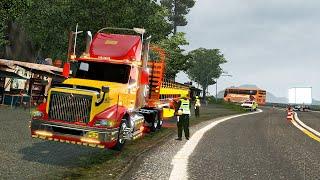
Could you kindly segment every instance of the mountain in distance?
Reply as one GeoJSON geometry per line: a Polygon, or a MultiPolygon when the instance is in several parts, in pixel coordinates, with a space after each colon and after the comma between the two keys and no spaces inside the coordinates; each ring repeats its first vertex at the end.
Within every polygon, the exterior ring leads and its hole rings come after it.
{"type": "Polygon", "coordinates": [[[276,103],[287,104],[289,102],[288,98],[284,97],[277,97],[271,93],[269,92],[267,92],[266,96],[267,96],[266,98],[266,102],[276,103]]]}
{"type": "MultiPolygon", "coordinates": [[[[231,88],[259,88],[255,85],[247,84],[243,85],[242,85],[238,87],[234,86],[228,87],[231,88]]],[[[224,98],[224,92],[225,90],[218,92],[217,96],[219,97],[217,98],[224,98]]]]}
{"type": "MultiPolygon", "coordinates": [[[[266,100],[267,102],[278,103],[288,103],[288,99],[285,97],[277,97],[271,93],[267,91],[266,96],[267,99],[266,100]]],[[[228,88],[259,88],[258,86],[251,84],[243,84],[245,85],[241,85],[238,87],[232,86],[228,88]]],[[[218,98],[223,98],[224,96],[224,90],[218,93],[218,98]]]]}
{"type": "Polygon", "coordinates": [[[320,105],[320,101],[315,99],[313,99],[312,102],[313,105],[320,105]]]}
{"type": "MultiPolygon", "coordinates": [[[[285,97],[278,97],[274,95],[270,92],[267,91],[267,102],[275,103],[279,103],[286,104],[289,102],[289,99],[285,97]]],[[[234,86],[228,87],[231,88],[259,88],[259,87],[253,84],[245,84],[238,87],[234,86]]],[[[312,99],[312,105],[320,105],[320,101],[315,99],[312,99]]],[[[224,96],[224,90],[218,93],[218,98],[223,98],[224,96]]]]}
{"type": "MultiPolygon", "coordinates": [[[[278,97],[274,95],[270,92],[267,91],[266,96],[266,102],[277,103],[287,104],[289,102],[288,98],[284,97],[278,97]]],[[[260,88],[255,85],[249,84],[245,84],[238,87],[234,86],[228,87],[231,88],[260,88]]],[[[320,105],[320,101],[315,99],[312,100],[312,105],[320,105]]],[[[218,93],[218,98],[224,98],[224,90],[218,93]]]]}

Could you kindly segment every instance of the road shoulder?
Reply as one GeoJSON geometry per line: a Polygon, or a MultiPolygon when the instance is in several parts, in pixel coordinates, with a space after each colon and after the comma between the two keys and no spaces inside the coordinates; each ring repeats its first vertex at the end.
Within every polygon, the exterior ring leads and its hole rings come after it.
{"type": "MultiPolygon", "coordinates": [[[[180,149],[184,146],[187,140],[179,141],[173,140],[177,137],[174,133],[169,139],[171,139],[158,146],[154,147],[145,153],[141,155],[134,161],[123,175],[118,179],[169,179],[171,171],[173,167],[171,163],[173,158],[180,149]]],[[[190,126],[191,137],[199,130],[217,121],[220,121],[226,118],[235,117],[233,115],[226,116],[217,118],[202,122],[191,127],[190,126]]]]}

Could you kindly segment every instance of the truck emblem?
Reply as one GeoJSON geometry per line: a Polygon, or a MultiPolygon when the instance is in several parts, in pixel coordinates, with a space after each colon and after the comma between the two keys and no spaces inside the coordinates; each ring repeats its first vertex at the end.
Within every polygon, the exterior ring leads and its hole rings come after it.
{"type": "Polygon", "coordinates": [[[118,44],[118,41],[112,40],[106,40],[105,43],[107,45],[114,45],[118,44]]]}
{"type": "Polygon", "coordinates": [[[70,100],[75,96],[71,93],[68,98],[70,99],[68,100],[70,100]]]}

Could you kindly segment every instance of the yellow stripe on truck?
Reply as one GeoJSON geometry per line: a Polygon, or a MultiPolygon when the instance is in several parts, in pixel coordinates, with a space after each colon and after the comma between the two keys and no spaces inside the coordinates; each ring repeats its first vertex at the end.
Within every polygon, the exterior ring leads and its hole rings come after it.
{"type": "Polygon", "coordinates": [[[160,88],[160,94],[164,95],[167,94],[187,94],[185,95],[189,94],[189,90],[178,89],[170,88],[160,88]]]}
{"type": "Polygon", "coordinates": [[[163,118],[170,118],[174,116],[174,114],[175,110],[173,109],[167,108],[163,108],[163,118]]]}

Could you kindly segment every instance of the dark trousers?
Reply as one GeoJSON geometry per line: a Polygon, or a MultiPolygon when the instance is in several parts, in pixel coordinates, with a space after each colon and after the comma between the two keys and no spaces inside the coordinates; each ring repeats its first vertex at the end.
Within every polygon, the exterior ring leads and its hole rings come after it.
{"type": "Polygon", "coordinates": [[[200,107],[199,106],[195,106],[195,117],[200,117],[200,107]]]}
{"type": "Polygon", "coordinates": [[[178,132],[178,138],[182,138],[182,131],[184,130],[185,137],[188,138],[189,138],[189,116],[188,114],[184,114],[180,116],[179,117],[179,121],[177,122],[178,132]]]}

